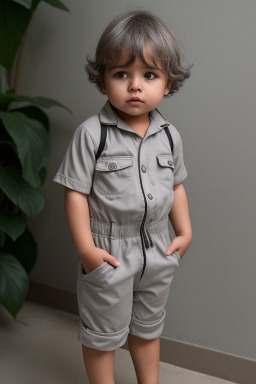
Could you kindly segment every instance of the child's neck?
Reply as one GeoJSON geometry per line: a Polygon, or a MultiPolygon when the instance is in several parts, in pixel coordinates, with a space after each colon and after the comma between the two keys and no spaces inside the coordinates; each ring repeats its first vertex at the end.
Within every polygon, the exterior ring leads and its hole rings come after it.
{"type": "Polygon", "coordinates": [[[141,136],[144,137],[148,128],[150,121],[149,114],[139,115],[141,116],[135,116],[126,114],[121,111],[116,111],[120,118],[131,128],[137,133],[141,136]]]}

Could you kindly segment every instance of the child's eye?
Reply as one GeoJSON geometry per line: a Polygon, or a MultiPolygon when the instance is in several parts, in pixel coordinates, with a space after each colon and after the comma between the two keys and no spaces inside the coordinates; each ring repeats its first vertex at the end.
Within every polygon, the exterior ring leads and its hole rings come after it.
{"type": "Polygon", "coordinates": [[[127,74],[125,72],[121,71],[120,71],[116,73],[115,76],[116,77],[120,79],[123,79],[127,77],[127,74]]]}
{"type": "Polygon", "coordinates": [[[144,76],[147,80],[151,80],[157,77],[156,76],[155,74],[151,72],[147,72],[144,76]]]}

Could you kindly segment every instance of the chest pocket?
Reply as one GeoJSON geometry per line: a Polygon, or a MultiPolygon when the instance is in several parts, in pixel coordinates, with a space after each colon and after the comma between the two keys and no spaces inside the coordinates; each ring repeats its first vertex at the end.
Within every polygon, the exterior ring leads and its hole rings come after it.
{"type": "Polygon", "coordinates": [[[123,196],[126,192],[132,181],[131,176],[131,171],[133,163],[133,157],[129,156],[112,156],[110,157],[101,157],[97,160],[95,168],[95,178],[94,180],[95,186],[99,193],[113,198],[123,196]]]}
{"type": "Polygon", "coordinates": [[[157,155],[158,171],[158,175],[160,184],[164,186],[166,188],[170,190],[174,189],[173,188],[174,177],[173,175],[174,167],[174,163],[172,155],[159,155],[158,157],[157,155]]]}

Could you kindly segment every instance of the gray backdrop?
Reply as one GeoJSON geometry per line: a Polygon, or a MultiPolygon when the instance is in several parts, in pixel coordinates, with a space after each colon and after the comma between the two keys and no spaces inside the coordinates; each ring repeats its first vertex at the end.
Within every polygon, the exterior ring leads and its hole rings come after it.
{"type": "Polygon", "coordinates": [[[249,358],[256,359],[256,295],[255,221],[256,109],[256,53],[255,46],[256,26],[255,22],[256,4],[253,0],[171,0],[145,1],[96,0],[92,1],[65,1],[72,13],[67,14],[42,3],[36,12],[28,33],[21,75],[20,92],[33,96],[40,95],[57,99],[73,111],[72,116],[64,110],[55,108],[49,111],[51,123],[51,141],[52,145],[47,182],[43,189],[46,199],[46,208],[30,225],[39,244],[39,258],[31,277],[34,281],[72,292],[76,290],[76,256],[65,222],[63,207],[63,189],[51,181],[59,165],[74,130],[79,123],[98,111],[106,100],[87,79],[83,69],[87,53],[93,55],[97,41],[105,26],[116,13],[140,6],[155,12],[173,27],[186,54],[194,63],[191,77],[177,95],[163,101],[160,108],[165,117],[177,127],[183,139],[185,161],[189,176],[184,185],[188,194],[194,237],[191,247],[185,256],[175,277],[168,305],[164,336],[177,340],[249,358]]]}

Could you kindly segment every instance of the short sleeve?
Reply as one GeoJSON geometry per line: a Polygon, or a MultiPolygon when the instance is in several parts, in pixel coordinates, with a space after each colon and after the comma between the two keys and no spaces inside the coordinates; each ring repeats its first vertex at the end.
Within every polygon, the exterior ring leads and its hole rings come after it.
{"type": "Polygon", "coordinates": [[[95,146],[93,141],[89,133],[83,126],[79,126],[76,130],[59,169],[53,180],[53,181],[61,184],[64,186],[72,189],[82,193],[89,194],[91,190],[95,166],[95,146]]]}
{"type": "Polygon", "coordinates": [[[174,185],[176,185],[182,183],[186,178],[188,174],[187,171],[185,167],[183,155],[183,148],[182,141],[180,135],[176,129],[173,129],[175,130],[171,132],[173,138],[174,144],[173,160],[174,162],[174,185]]]}

